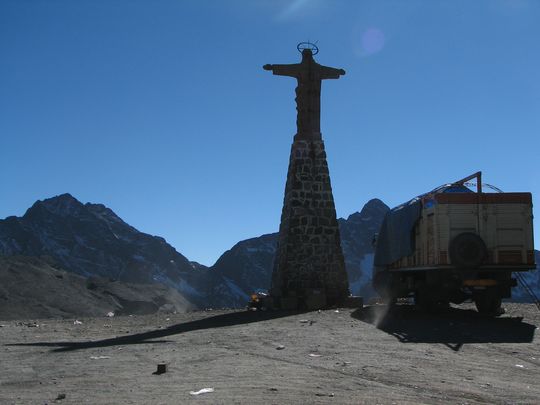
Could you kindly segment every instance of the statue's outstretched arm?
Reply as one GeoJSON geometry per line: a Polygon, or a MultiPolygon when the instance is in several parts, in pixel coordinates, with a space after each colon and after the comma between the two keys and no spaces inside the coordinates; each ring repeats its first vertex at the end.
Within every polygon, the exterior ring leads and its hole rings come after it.
{"type": "Polygon", "coordinates": [[[320,65],[321,78],[324,79],[338,79],[341,75],[345,75],[345,70],[320,65]]]}
{"type": "Polygon", "coordinates": [[[297,77],[299,76],[300,66],[299,64],[267,64],[263,66],[263,69],[272,71],[274,75],[280,75],[284,76],[297,77]]]}

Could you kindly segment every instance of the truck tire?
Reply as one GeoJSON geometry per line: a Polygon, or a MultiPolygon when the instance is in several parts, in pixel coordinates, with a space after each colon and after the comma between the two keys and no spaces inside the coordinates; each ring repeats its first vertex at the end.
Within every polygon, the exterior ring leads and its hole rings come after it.
{"type": "Polygon", "coordinates": [[[501,296],[496,288],[489,288],[482,291],[477,292],[474,296],[474,301],[477,309],[480,314],[494,316],[498,316],[505,312],[501,308],[502,299],[501,296]]]}
{"type": "Polygon", "coordinates": [[[471,269],[479,267],[484,261],[487,255],[487,249],[485,244],[481,237],[476,234],[469,232],[458,234],[450,243],[449,252],[451,263],[458,268],[467,268],[471,269]]]}

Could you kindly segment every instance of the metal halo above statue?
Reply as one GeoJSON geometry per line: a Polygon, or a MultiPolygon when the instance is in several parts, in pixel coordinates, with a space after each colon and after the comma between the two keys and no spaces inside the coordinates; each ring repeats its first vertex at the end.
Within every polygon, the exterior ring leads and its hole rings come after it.
{"type": "Polygon", "coordinates": [[[299,51],[301,54],[303,50],[308,49],[311,51],[312,55],[316,55],[319,51],[319,48],[314,44],[310,42],[302,42],[297,45],[298,52],[299,51]]]}

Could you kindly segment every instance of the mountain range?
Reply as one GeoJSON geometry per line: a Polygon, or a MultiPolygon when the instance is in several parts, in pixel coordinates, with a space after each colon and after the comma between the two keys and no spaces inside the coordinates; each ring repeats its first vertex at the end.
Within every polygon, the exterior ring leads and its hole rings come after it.
{"type": "MultiPolygon", "coordinates": [[[[126,223],[110,209],[101,204],[82,203],[68,193],[36,202],[20,217],[12,216],[0,221],[0,256],[13,256],[46,257],[56,263],[59,268],[86,277],[98,277],[128,283],[159,283],[176,290],[196,307],[241,307],[245,305],[251,292],[269,289],[273,258],[276,247],[277,233],[269,234],[239,242],[221,256],[213,266],[209,267],[190,261],[160,237],[143,233],[126,223]]],[[[382,201],[375,199],[368,202],[361,211],[339,221],[349,278],[356,293],[369,284],[372,254],[371,241],[373,234],[377,231],[388,208],[382,201]]]]}
{"type": "MultiPolygon", "coordinates": [[[[252,292],[269,290],[274,255],[277,241],[277,233],[268,234],[239,242],[221,256],[212,267],[208,267],[191,261],[176,250],[162,238],[141,232],[126,223],[109,208],[101,204],[82,203],[68,193],[33,203],[22,217],[12,216],[0,221],[0,256],[45,258],[48,263],[54,263],[54,267],[87,279],[94,277],[121,285],[160,284],[177,291],[186,302],[177,306],[201,308],[240,307],[245,306],[252,292]]],[[[378,231],[389,208],[380,199],[372,199],[358,212],[338,220],[351,293],[368,297],[375,295],[371,287],[371,272],[373,260],[372,238],[378,231]]],[[[526,274],[529,284],[540,294],[540,278],[537,272],[526,274]]],[[[525,292],[515,288],[515,297],[520,300],[526,300],[525,292]]],[[[41,271],[46,271],[47,266],[40,266],[41,271]]],[[[537,264],[540,259],[537,251],[537,264]]]]}

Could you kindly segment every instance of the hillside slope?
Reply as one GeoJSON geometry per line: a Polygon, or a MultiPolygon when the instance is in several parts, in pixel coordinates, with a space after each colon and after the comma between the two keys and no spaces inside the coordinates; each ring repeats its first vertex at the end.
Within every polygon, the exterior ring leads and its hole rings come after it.
{"type": "Polygon", "coordinates": [[[198,284],[204,284],[206,268],[192,263],[160,237],[149,235],[141,232],[126,223],[110,209],[101,204],[83,204],[69,194],[64,194],[37,202],[21,217],[9,217],[0,221],[0,255],[8,256],[19,255],[39,257],[50,256],[65,270],[87,277],[99,277],[133,283],[161,283],[178,290],[192,302],[201,303],[205,300],[198,292],[198,284]]]}
{"type": "Polygon", "coordinates": [[[148,314],[159,312],[184,312],[193,306],[175,290],[158,284],[147,285],[127,283],[95,277],[88,279],[79,275],[59,269],[46,260],[32,257],[12,256],[14,257],[0,257],[0,320],[58,317],[66,318],[89,316],[101,317],[112,311],[115,315],[148,314]]]}

